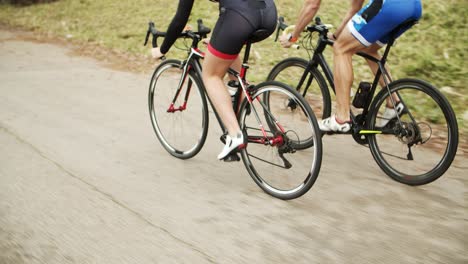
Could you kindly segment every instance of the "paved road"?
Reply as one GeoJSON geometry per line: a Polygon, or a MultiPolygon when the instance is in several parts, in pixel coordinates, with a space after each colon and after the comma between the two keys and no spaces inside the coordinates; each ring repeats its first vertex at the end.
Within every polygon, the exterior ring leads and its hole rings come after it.
{"type": "Polygon", "coordinates": [[[89,58],[70,56],[70,48],[24,41],[16,37],[24,33],[0,31],[0,263],[341,263],[468,263],[468,223],[467,160],[457,156],[454,164],[444,177],[430,185],[414,188],[399,184],[386,177],[375,164],[368,150],[354,143],[347,137],[329,137],[324,139],[325,153],[321,174],[312,190],[300,199],[287,202],[275,199],[263,193],[252,181],[241,163],[227,164],[214,160],[220,148],[217,131],[213,125],[204,149],[194,159],[183,161],[171,158],[161,147],[153,134],[146,108],[147,76],[112,70],[89,58]],[[345,156],[351,157],[341,162],[336,161],[345,156]]]}

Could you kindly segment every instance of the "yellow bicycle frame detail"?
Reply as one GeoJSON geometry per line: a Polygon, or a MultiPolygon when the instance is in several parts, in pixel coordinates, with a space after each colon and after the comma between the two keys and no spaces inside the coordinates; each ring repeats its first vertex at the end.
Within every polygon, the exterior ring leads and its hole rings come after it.
{"type": "Polygon", "coordinates": [[[382,131],[370,130],[363,130],[359,131],[359,134],[382,134],[382,131]]]}

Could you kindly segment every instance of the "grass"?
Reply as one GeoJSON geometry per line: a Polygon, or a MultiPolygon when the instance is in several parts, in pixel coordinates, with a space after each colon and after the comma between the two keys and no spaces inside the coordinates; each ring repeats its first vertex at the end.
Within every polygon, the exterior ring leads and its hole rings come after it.
{"type": "MultiPolygon", "coordinates": [[[[175,11],[178,1],[148,0],[123,0],[119,1],[103,0],[98,1],[86,0],[61,0],[52,3],[18,7],[0,3],[0,23],[12,26],[17,26],[51,36],[64,38],[76,43],[86,43],[124,53],[136,56],[148,56],[149,48],[142,45],[148,20],[153,20],[161,30],[165,30],[175,11]]],[[[467,120],[461,117],[468,114],[466,107],[467,101],[465,86],[468,71],[465,66],[466,52],[465,46],[468,42],[466,1],[462,0],[448,0],[444,1],[426,0],[423,4],[423,17],[420,23],[401,37],[390,56],[389,62],[394,78],[413,77],[427,80],[441,89],[453,105],[462,131],[467,129],[467,120]]],[[[272,67],[279,61],[288,57],[297,56],[308,58],[305,50],[287,50],[280,48],[271,35],[269,39],[254,45],[249,79],[254,82],[263,80],[272,67]]],[[[203,18],[205,24],[212,27],[217,19],[217,5],[205,0],[196,1],[189,23],[195,27],[197,18],[203,18]]],[[[323,1],[319,14],[324,22],[337,25],[348,6],[348,2],[340,0],[323,1]]],[[[276,0],[279,14],[292,24],[295,20],[303,1],[285,0],[276,0]]],[[[370,80],[372,76],[362,60],[355,59],[355,72],[356,80],[370,80]]],[[[185,53],[173,47],[167,57],[183,58],[185,53]]],[[[330,58],[330,49],[326,55],[330,58]]],[[[184,43],[178,43],[179,47],[184,43]]]]}

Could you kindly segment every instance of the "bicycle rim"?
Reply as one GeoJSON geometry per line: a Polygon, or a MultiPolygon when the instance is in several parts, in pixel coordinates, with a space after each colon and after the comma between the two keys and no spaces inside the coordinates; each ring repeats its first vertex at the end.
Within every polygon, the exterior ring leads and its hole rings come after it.
{"type": "Polygon", "coordinates": [[[240,120],[241,128],[245,130],[248,136],[248,147],[241,152],[243,161],[249,173],[253,179],[264,191],[273,196],[282,199],[294,199],[306,193],[313,185],[320,170],[322,154],[321,138],[316,120],[308,105],[298,93],[289,88],[275,82],[267,82],[257,86],[253,97],[253,104],[261,119],[261,124],[267,122],[266,117],[271,116],[278,121],[284,129],[284,134],[278,129],[265,128],[268,139],[283,138],[283,143],[273,146],[259,142],[263,137],[263,133],[256,118],[247,101],[243,102],[240,113],[240,120]],[[265,93],[269,93],[270,98],[276,100],[288,98],[296,102],[299,106],[293,113],[288,109],[283,108],[279,103],[267,108],[260,103],[265,93]],[[311,138],[313,143],[308,149],[297,149],[291,141],[299,141],[303,138],[311,138]]]}
{"type": "Polygon", "coordinates": [[[377,128],[383,128],[388,131],[396,131],[392,134],[379,134],[370,136],[369,141],[371,150],[375,160],[385,173],[395,180],[410,185],[419,185],[429,183],[443,175],[450,166],[455,156],[458,144],[458,128],[455,115],[450,105],[444,96],[429,84],[421,81],[408,79],[394,82],[390,86],[391,93],[397,92],[405,107],[400,117],[400,122],[395,118],[390,120],[382,118],[385,110],[388,93],[384,90],[377,95],[371,109],[376,109],[370,114],[368,123],[372,129],[377,128]]]}
{"type": "Polygon", "coordinates": [[[173,106],[175,111],[168,111],[177,92],[177,88],[181,80],[182,70],[180,67],[181,62],[174,60],[164,61],[155,71],[150,84],[148,101],[151,120],[154,130],[159,140],[165,149],[172,155],[178,158],[184,159],[191,158],[199,152],[203,145],[206,139],[208,128],[208,116],[206,100],[201,85],[201,81],[196,78],[193,74],[188,74],[184,81],[179,95],[173,106]],[[190,90],[188,99],[183,110],[187,90],[190,90]]]}

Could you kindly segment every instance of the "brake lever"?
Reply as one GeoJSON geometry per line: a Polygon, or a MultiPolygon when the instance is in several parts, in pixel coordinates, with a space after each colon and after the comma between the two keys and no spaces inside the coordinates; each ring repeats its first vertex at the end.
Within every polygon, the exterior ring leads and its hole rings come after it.
{"type": "Polygon", "coordinates": [[[318,15],[317,17],[316,15],[315,20],[316,25],[321,25],[322,24],[321,19],[318,15]]]}
{"type": "Polygon", "coordinates": [[[153,39],[152,44],[153,42],[153,47],[155,47],[158,45],[155,46],[155,36],[157,32],[157,30],[155,28],[154,22],[150,21],[149,23],[148,21],[148,28],[145,39],[144,46],[146,46],[149,39],[150,34],[153,34],[153,39]]]}
{"type": "Polygon", "coordinates": [[[146,46],[148,42],[149,37],[151,32],[149,28],[148,27],[147,33],[145,39],[144,46],[146,46]]]}
{"type": "Polygon", "coordinates": [[[273,41],[277,42],[279,37],[280,29],[282,29],[281,25],[284,23],[284,17],[279,17],[278,20],[276,33],[275,40],[273,41]]]}

